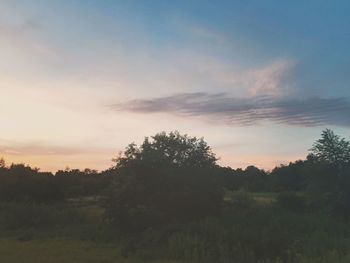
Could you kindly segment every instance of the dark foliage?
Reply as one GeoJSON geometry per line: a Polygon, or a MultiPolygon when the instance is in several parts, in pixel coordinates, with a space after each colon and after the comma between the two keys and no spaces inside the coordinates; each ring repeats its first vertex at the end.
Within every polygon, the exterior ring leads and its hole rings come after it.
{"type": "Polygon", "coordinates": [[[327,129],[322,132],[320,139],[315,142],[310,150],[315,159],[319,161],[331,164],[337,167],[341,167],[350,163],[350,142],[341,137],[337,135],[330,129],[327,129]]]}
{"type": "Polygon", "coordinates": [[[78,211],[60,205],[28,203],[29,202],[8,202],[0,205],[3,222],[2,223],[5,228],[14,230],[21,229],[32,229],[53,228],[69,224],[74,224],[78,222],[83,223],[84,216],[78,211]]]}
{"type": "Polygon", "coordinates": [[[30,167],[20,164],[18,165],[12,165],[8,168],[3,168],[1,172],[0,179],[0,200],[17,201],[50,202],[62,201],[64,196],[63,195],[63,191],[55,181],[55,179],[52,174],[48,173],[41,173],[36,169],[31,169],[30,167]]]}
{"type": "Polygon", "coordinates": [[[109,184],[109,177],[102,175],[95,172],[74,170],[58,171],[55,176],[50,173],[43,173],[36,169],[31,168],[22,164],[13,164],[9,167],[0,167],[0,201],[22,201],[40,203],[50,203],[61,202],[68,198],[83,196],[99,195],[109,184]]]}
{"type": "Polygon", "coordinates": [[[306,211],[306,206],[307,206],[306,202],[306,198],[303,196],[294,192],[283,192],[285,193],[280,193],[278,196],[276,205],[280,208],[282,209],[286,209],[295,212],[302,212],[306,211]]]}
{"type": "Polygon", "coordinates": [[[124,155],[116,160],[115,181],[105,198],[106,216],[117,228],[129,231],[139,231],[161,225],[194,220],[209,216],[218,215],[221,209],[223,198],[222,191],[215,176],[216,167],[215,163],[216,159],[210,149],[203,140],[186,136],[176,132],[167,134],[163,133],[157,134],[150,141],[147,137],[140,147],[132,144],[125,150],[124,155]]]}

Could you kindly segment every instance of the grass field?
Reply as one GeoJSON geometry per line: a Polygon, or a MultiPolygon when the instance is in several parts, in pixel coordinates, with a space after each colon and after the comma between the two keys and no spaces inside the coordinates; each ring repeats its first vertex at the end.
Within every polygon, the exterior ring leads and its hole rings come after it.
{"type": "MultiPolygon", "coordinates": [[[[124,249],[129,247],[127,242],[121,241],[110,230],[103,220],[103,209],[96,200],[90,199],[71,200],[65,204],[63,212],[58,213],[62,218],[64,224],[35,228],[22,227],[15,229],[9,229],[0,223],[0,263],[127,263],[184,263],[184,259],[197,263],[202,262],[203,254],[217,251],[232,258],[230,250],[235,251],[234,254],[246,257],[241,262],[257,263],[253,259],[249,259],[250,252],[265,253],[262,248],[270,255],[285,249],[293,249],[294,260],[286,260],[280,261],[277,257],[273,260],[259,261],[259,263],[278,263],[282,262],[293,263],[350,263],[350,238],[349,224],[334,221],[323,215],[291,212],[284,209],[275,208],[278,198],[278,194],[265,192],[248,193],[244,191],[231,191],[226,193],[225,199],[233,208],[232,213],[221,219],[201,223],[182,228],[179,233],[163,244],[155,247],[148,246],[148,242],[159,237],[155,231],[140,237],[141,242],[145,242],[141,247],[141,253],[129,254],[125,257],[124,249]],[[165,248],[169,249],[170,258],[179,259],[179,261],[173,261],[162,258],[162,253],[165,248]],[[245,244],[245,248],[240,247],[241,239],[245,244]],[[81,219],[74,222],[76,216],[81,219]],[[226,248],[227,242],[233,242],[226,248]],[[156,255],[154,259],[148,255],[156,255]]],[[[236,262],[223,257],[217,261],[209,261],[210,263],[221,262],[236,262]]],[[[50,207],[48,212],[56,214],[56,207],[50,207]]],[[[38,207],[45,212],[47,208],[38,207]]],[[[295,193],[300,196],[304,193],[295,193]]]]}
{"type": "MultiPolygon", "coordinates": [[[[98,229],[103,223],[103,208],[97,205],[95,201],[89,198],[82,198],[71,200],[66,204],[67,208],[72,209],[80,214],[84,216],[84,222],[78,225],[68,225],[61,227],[37,229],[21,229],[11,230],[5,229],[0,226],[0,263],[131,263],[146,262],[145,260],[134,257],[123,257],[121,251],[120,246],[116,241],[96,240],[90,240],[98,238],[98,229]]],[[[154,263],[175,263],[175,261],[146,261],[154,263]]]]}
{"type": "MultiPolygon", "coordinates": [[[[264,205],[270,205],[274,203],[275,202],[278,195],[277,193],[267,192],[252,192],[248,194],[259,204],[264,205]]],[[[237,196],[241,195],[244,191],[240,190],[236,191],[228,191],[225,193],[225,197],[224,197],[226,202],[234,202],[237,197],[237,196]]]]}
{"type": "MultiPolygon", "coordinates": [[[[8,238],[4,239],[0,239],[0,262],[9,263],[132,263],[145,262],[144,260],[133,258],[126,259],[121,256],[117,244],[102,244],[98,245],[97,243],[71,239],[41,239],[22,242],[12,238],[8,238]]],[[[163,262],[170,263],[175,263],[175,261],[151,261],[157,263],[163,262]]]]}
{"type": "Polygon", "coordinates": [[[0,239],[0,262],[27,263],[33,263],[44,262],[48,263],[71,262],[89,262],[93,263],[124,262],[120,258],[118,249],[112,245],[97,246],[96,243],[86,242],[80,240],[64,239],[46,239],[32,240],[25,242],[23,242],[10,238],[0,239]]]}

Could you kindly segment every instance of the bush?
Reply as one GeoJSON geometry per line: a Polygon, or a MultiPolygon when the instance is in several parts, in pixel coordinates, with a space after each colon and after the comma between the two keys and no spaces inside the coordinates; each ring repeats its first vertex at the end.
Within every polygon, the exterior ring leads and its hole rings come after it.
{"type": "Polygon", "coordinates": [[[256,203],[254,199],[250,193],[242,189],[241,189],[233,196],[232,205],[234,208],[242,211],[243,210],[248,210],[252,208],[256,203]]]}
{"type": "Polygon", "coordinates": [[[44,203],[55,203],[60,202],[64,200],[64,196],[63,189],[57,183],[52,175],[39,174],[31,175],[33,174],[23,175],[11,174],[11,170],[9,170],[6,175],[0,176],[0,201],[12,201],[44,203]]]}
{"type": "Polygon", "coordinates": [[[44,205],[24,204],[18,203],[14,203],[7,206],[5,214],[5,224],[9,229],[32,228],[47,227],[53,224],[55,220],[56,216],[52,209],[44,205]]]}
{"type": "Polygon", "coordinates": [[[346,220],[350,219],[350,193],[347,189],[347,191],[340,191],[334,195],[331,202],[331,206],[330,211],[333,216],[339,219],[346,220]]]}
{"type": "Polygon", "coordinates": [[[216,186],[212,176],[208,177],[202,176],[196,172],[189,174],[185,171],[173,174],[160,173],[157,171],[144,170],[144,173],[137,173],[130,175],[121,174],[106,196],[105,200],[106,214],[106,218],[115,226],[119,229],[132,232],[139,232],[151,227],[175,223],[186,222],[199,219],[210,216],[215,216],[220,213],[223,200],[223,195],[220,187],[216,186]]]}
{"type": "Polygon", "coordinates": [[[305,211],[306,207],[306,201],[304,197],[294,192],[286,192],[282,193],[277,196],[277,200],[276,205],[280,208],[289,210],[295,212],[301,212],[305,211]]]}
{"type": "Polygon", "coordinates": [[[45,228],[65,225],[69,223],[78,223],[84,222],[84,218],[82,214],[77,211],[74,211],[68,208],[64,208],[55,206],[50,206],[42,204],[28,203],[8,203],[2,206],[3,211],[2,215],[4,224],[6,228],[11,229],[28,229],[32,228],[36,229],[41,228],[45,228]]]}

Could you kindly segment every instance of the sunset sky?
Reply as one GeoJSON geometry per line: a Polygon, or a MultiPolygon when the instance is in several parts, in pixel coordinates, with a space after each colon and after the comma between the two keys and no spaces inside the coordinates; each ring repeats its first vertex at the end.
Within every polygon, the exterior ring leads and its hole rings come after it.
{"type": "Polygon", "coordinates": [[[163,131],[178,130],[183,133],[204,138],[220,158],[220,164],[238,168],[253,164],[261,168],[270,169],[279,164],[306,157],[308,150],[324,128],[330,128],[344,137],[350,138],[350,1],[301,0],[297,1],[218,1],[110,0],[0,0],[0,155],[8,162],[24,163],[39,167],[44,171],[53,171],[67,167],[78,168],[106,169],[112,165],[111,159],[130,142],[141,143],[144,137],[163,131]]]}

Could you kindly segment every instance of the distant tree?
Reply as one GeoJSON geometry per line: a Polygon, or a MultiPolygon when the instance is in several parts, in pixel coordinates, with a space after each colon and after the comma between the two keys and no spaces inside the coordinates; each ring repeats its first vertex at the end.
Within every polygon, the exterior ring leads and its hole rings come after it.
{"type": "Polygon", "coordinates": [[[264,170],[260,170],[260,169],[252,165],[249,166],[245,168],[247,169],[244,170],[244,174],[248,176],[262,176],[266,175],[266,174],[264,170]]]}
{"type": "Polygon", "coordinates": [[[63,200],[63,195],[62,190],[56,183],[54,176],[50,173],[42,173],[36,168],[32,168],[29,166],[22,164],[11,164],[10,166],[3,170],[0,182],[0,200],[11,201],[24,201],[38,203],[47,203],[58,202],[63,200]]]}
{"type": "Polygon", "coordinates": [[[330,129],[327,129],[322,132],[320,139],[315,142],[310,150],[311,154],[307,159],[314,159],[334,165],[339,166],[350,163],[350,142],[346,140],[337,135],[330,129]]]}
{"type": "Polygon", "coordinates": [[[304,190],[307,182],[307,175],[306,171],[308,167],[305,161],[299,160],[295,162],[291,162],[287,165],[282,165],[273,169],[271,173],[273,180],[275,190],[284,191],[299,191],[304,190]]]}
{"type": "Polygon", "coordinates": [[[6,166],[5,160],[2,158],[0,158],[0,168],[5,168],[6,166]]]}
{"type": "Polygon", "coordinates": [[[94,169],[87,168],[86,167],[83,171],[84,174],[89,175],[93,175],[98,173],[98,171],[94,169]]]}
{"type": "Polygon", "coordinates": [[[27,165],[20,163],[22,164],[16,164],[12,163],[9,167],[9,173],[10,175],[19,176],[30,176],[37,175],[38,171],[39,173],[39,168],[33,168],[27,165]]]}

